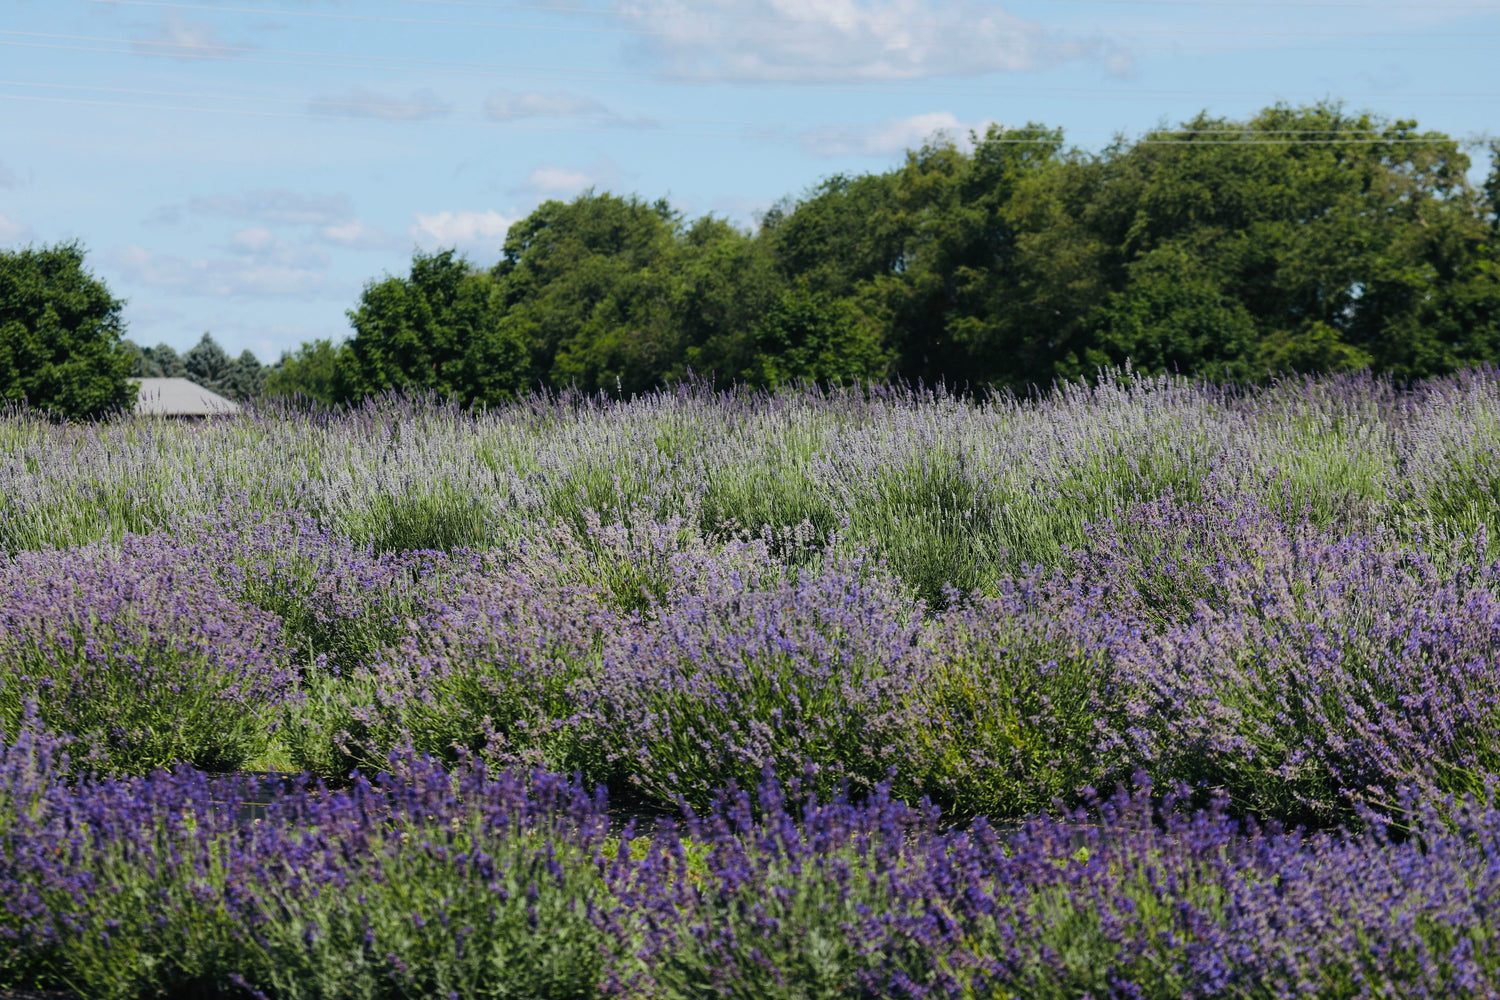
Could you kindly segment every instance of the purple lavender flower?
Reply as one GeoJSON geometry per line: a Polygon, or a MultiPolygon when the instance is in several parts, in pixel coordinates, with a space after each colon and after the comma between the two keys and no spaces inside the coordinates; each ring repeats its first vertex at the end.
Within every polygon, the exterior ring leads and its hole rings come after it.
{"type": "Polygon", "coordinates": [[[272,721],[267,710],[295,694],[296,675],[281,640],[280,621],[237,600],[214,577],[204,552],[164,535],[127,536],[120,546],[92,545],[72,550],[28,553],[0,561],[0,719],[9,729],[18,723],[24,703],[34,701],[47,728],[76,737],[75,764],[135,773],[184,761],[212,769],[232,769],[264,747],[272,721]]]}

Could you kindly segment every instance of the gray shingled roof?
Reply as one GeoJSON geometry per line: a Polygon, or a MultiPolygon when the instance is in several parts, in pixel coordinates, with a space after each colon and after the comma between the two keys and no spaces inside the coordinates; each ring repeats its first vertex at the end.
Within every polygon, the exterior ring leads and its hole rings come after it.
{"type": "Polygon", "coordinates": [[[205,416],[213,414],[231,414],[239,411],[240,405],[184,378],[141,378],[132,380],[140,384],[134,412],[141,415],[186,416],[205,416]]]}

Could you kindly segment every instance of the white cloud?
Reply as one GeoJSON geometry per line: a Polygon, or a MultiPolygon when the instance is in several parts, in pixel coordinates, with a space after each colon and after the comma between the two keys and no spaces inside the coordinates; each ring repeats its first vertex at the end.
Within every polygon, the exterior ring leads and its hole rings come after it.
{"type": "Polygon", "coordinates": [[[562,92],[520,92],[497,89],[488,96],[484,104],[484,114],[492,121],[504,123],[530,118],[591,118],[615,128],[642,129],[658,129],[659,123],[652,119],[641,116],[628,117],[617,113],[590,97],[562,92]]]}
{"type": "Polygon", "coordinates": [[[318,236],[323,242],[354,249],[379,249],[391,247],[396,241],[384,231],[357,220],[321,226],[317,231],[318,236]]]}
{"type": "Polygon", "coordinates": [[[620,172],[618,166],[608,158],[600,157],[584,168],[573,168],[549,164],[539,166],[531,171],[526,183],[514,190],[542,197],[576,194],[591,187],[608,189],[620,185],[620,172]]]}
{"type": "Polygon", "coordinates": [[[410,233],[419,245],[429,248],[455,246],[463,250],[471,250],[486,254],[497,254],[513,221],[493,210],[477,211],[465,210],[461,211],[444,211],[431,214],[417,213],[410,233]]]}
{"type": "Polygon", "coordinates": [[[849,79],[898,80],[1034,70],[1064,59],[1092,54],[1092,47],[1054,40],[1036,23],[971,0],[875,0],[869,3],[835,0],[615,0],[612,10],[632,27],[651,33],[640,44],[640,53],[671,73],[704,74],[739,79],[802,81],[849,79]]]}
{"type": "Polygon", "coordinates": [[[167,13],[150,36],[132,42],[132,49],[139,54],[174,58],[182,60],[217,59],[231,58],[234,54],[233,48],[221,41],[212,25],[189,21],[175,13],[167,13]]]}
{"type": "Polygon", "coordinates": [[[595,116],[610,117],[611,113],[604,105],[588,97],[560,92],[543,93],[537,92],[522,93],[505,90],[496,90],[487,97],[484,104],[484,114],[494,121],[510,121],[531,117],[564,117],[595,116]]]}
{"type": "Polygon", "coordinates": [[[234,232],[229,238],[228,249],[238,257],[256,260],[260,263],[293,269],[304,269],[312,271],[321,271],[326,269],[329,263],[328,252],[306,242],[294,242],[284,241],[266,227],[251,227],[234,232]]]}
{"type": "Polygon", "coordinates": [[[33,233],[29,227],[0,213],[0,243],[17,243],[26,242],[32,239],[33,233]]]}
{"type": "Polygon", "coordinates": [[[1109,76],[1120,79],[1130,79],[1136,77],[1136,63],[1134,53],[1124,49],[1106,46],[1103,55],[1103,65],[1106,72],[1109,76]]]}
{"type": "Polygon", "coordinates": [[[279,245],[275,234],[268,229],[261,227],[253,227],[238,231],[230,237],[230,247],[237,252],[246,255],[264,255],[274,250],[279,245]]]}
{"type": "Polygon", "coordinates": [[[413,93],[409,99],[393,97],[356,86],[341,97],[318,98],[309,103],[309,110],[315,114],[393,121],[422,121],[447,116],[452,106],[440,100],[434,92],[425,88],[413,93]]]}
{"type": "Polygon", "coordinates": [[[924,113],[887,121],[870,128],[851,126],[834,126],[804,132],[799,139],[805,151],[813,155],[838,156],[853,154],[888,156],[919,146],[928,139],[940,138],[965,146],[971,131],[983,135],[994,122],[987,119],[969,123],[960,122],[950,111],[924,113]]]}
{"type": "Polygon", "coordinates": [[[591,182],[590,175],[584,171],[553,167],[543,167],[533,170],[528,179],[528,187],[540,191],[568,191],[586,188],[591,182]]]}
{"type": "Polygon", "coordinates": [[[356,217],[352,202],[347,195],[305,195],[283,189],[267,189],[240,194],[193,198],[184,205],[167,205],[154,210],[147,221],[160,224],[177,224],[186,215],[227,217],[272,225],[301,225],[326,226],[350,222],[356,217]]]}
{"type": "Polygon", "coordinates": [[[241,299],[284,298],[314,299],[328,294],[335,289],[326,272],[326,256],[311,248],[289,245],[277,241],[270,245],[262,245],[252,237],[230,257],[191,259],[152,251],[135,244],[114,249],[106,255],[107,262],[126,279],[149,287],[174,291],[182,294],[241,299]]]}
{"type": "Polygon", "coordinates": [[[153,211],[146,221],[153,224],[176,225],[189,216],[230,218],[256,223],[231,235],[230,246],[238,252],[253,251],[257,245],[271,246],[271,226],[305,226],[313,228],[309,239],[329,245],[357,249],[388,248],[396,244],[391,235],[359,219],[348,195],[307,195],[284,189],[268,189],[242,193],[193,198],[184,204],[162,206],[153,211]]]}

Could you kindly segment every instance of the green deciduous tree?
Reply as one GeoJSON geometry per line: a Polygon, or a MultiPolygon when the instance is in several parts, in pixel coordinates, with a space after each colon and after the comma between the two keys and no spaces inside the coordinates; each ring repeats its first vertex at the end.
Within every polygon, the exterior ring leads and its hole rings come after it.
{"type": "Polygon", "coordinates": [[[687,345],[673,323],[671,265],[680,219],[664,201],[648,204],[638,199],[588,192],[569,203],[549,200],[508,230],[502,258],[493,271],[502,288],[505,311],[504,327],[528,346],[530,377],[537,382],[630,392],[649,389],[684,359],[687,345]]]}
{"type": "Polygon", "coordinates": [[[850,176],[840,174],[821,182],[799,202],[773,207],[762,220],[762,235],[771,245],[782,272],[803,282],[809,290],[851,298],[862,283],[903,268],[903,255],[913,227],[913,220],[902,212],[897,195],[898,179],[890,174],[850,176]]]}
{"type": "Polygon", "coordinates": [[[287,352],[266,370],[265,391],[268,396],[299,397],[308,401],[329,404],[337,402],[337,366],[339,349],[327,338],[302,344],[295,352],[287,352]]]}
{"type": "Polygon", "coordinates": [[[1140,371],[1196,372],[1218,380],[1241,380],[1255,377],[1259,338],[1254,319],[1242,303],[1230,295],[1212,275],[1203,273],[1185,249],[1174,244],[1157,248],[1129,265],[1126,288],[1116,292],[1089,318],[1096,334],[1096,346],[1112,364],[1129,360],[1140,371]]]}
{"type": "Polygon", "coordinates": [[[1273,374],[1353,371],[1369,366],[1371,360],[1368,354],[1344,342],[1338,330],[1318,320],[1313,320],[1296,330],[1277,330],[1261,341],[1255,363],[1256,373],[1273,374]]]}
{"type": "Polygon", "coordinates": [[[826,294],[797,289],[783,292],[755,326],[753,337],[754,357],[743,378],[751,384],[772,386],[795,380],[849,384],[878,379],[886,374],[888,355],[882,350],[879,329],[850,302],[826,294]]]}
{"type": "Polygon", "coordinates": [[[111,297],[106,286],[84,268],[85,250],[74,243],[0,252],[0,399],[26,403],[53,416],[70,419],[93,418],[131,405],[135,389],[127,377],[132,365],[131,353],[122,341],[121,301],[111,297]]]}
{"type": "MultiPolygon", "coordinates": [[[[1239,324],[1224,326],[1222,336],[1201,340],[1203,353],[1177,357],[1188,371],[1234,370],[1295,357],[1344,365],[1366,358],[1376,367],[1406,378],[1434,374],[1483,358],[1488,334],[1442,320],[1460,285],[1476,280],[1466,299],[1484,298],[1484,279],[1475,271],[1485,237],[1478,196],[1464,178],[1470,162],[1448,136],[1418,130],[1415,123],[1347,113],[1337,104],[1323,104],[1305,108],[1273,107],[1244,122],[1204,116],[1109,151],[1100,162],[1103,180],[1086,203],[1075,206],[1109,249],[1103,267],[1117,290],[1128,295],[1137,282],[1186,284],[1240,305],[1254,322],[1256,337],[1246,339],[1239,324]],[[1177,266],[1147,266],[1173,255],[1177,266]]],[[[1099,313],[1092,347],[1114,362],[1127,350],[1111,314],[1099,313]]],[[[1146,339],[1170,339],[1175,318],[1164,312],[1146,339]]],[[[1158,370],[1166,359],[1147,352],[1136,364],[1158,370]]]]}
{"type": "Polygon", "coordinates": [[[526,348],[511,326],[506,324],[500,287],[491,275],[475,269],[453,249],[430,254],[415,253],[408,278],[389,276],[366,286],[358,308],[348,313],[356,334],[336,353],[334,390],[340,399],[355,399],[393,388],[431,390],[469,405],[498,403],[524,388],[528,377],[526,348]]]}
{"type": "Polygon", "coordinates": [[[785,285],[767,243],[717,217],[706,216],[687,224],[667,203],[588,192],[568,203],[551,200],[509,230],[503,258],[493,271],[505,292],[505,325],[528,344],[532,377],[539,383],[625,393],[638,392],[693,373],[734,379],[753,363],[755,327],[785,285]]]}
{"type": "MultiPolygon", "coordinates": [[[[1488,154],[1491,160],[1489,172],[1483,185],[1484,210],[1493,232],[1500,238],[1500,139],[1493,139],[1488,145],[1488,154]]],[[[1491,246],[1499,256],[1500,251],[1491,246]]]]}
{"type": "MultiPolygon", "coordinates": [[[[844,298],[882,332],[882,347],[892,355],[893,371],[903,377],[974,384],[994,382],[1017,385],[1054,376],[1050,356],[1037,357],[1037,329],[1057,327],[1041,288],[1027,288],[1026,212],[1018,212],[1019,195],[1043,175],[1052,176],[1060,161],[1061,134],[1036,124],[1017,129],[990,128],[983,136],[971,136],[971,152],[948,138],[938,138],[909,153],[902,166],[888,174],[831,178],[795,206],[780,209],[765,231],[789,282],[844,298]],[[1038,326],[1036,312],[1044,312],[1045,327],[1038,326]]],[[[1059,213],[1041,211],[1034,196],[1024,203],[1051,228],[1059,213]]],[[[1077,294],[1063,293],[1071,308],[1078,302],[1077,294]]],[[[1052,280],[1048,267],[1037,271],[1052,280]]]]}
{"type": "Polygon", "coordinates": [[[419,257],[411,277],[371,284],[354,319],[358,336],[337,354],[342,393],[351,398],[396,385],[440,388],[477,399],[524,383],[632,393],[697,372],[770,384],[793,378],[862,378],[881,371],[903,378],[1025,390],[1128,362],[1139,370],[1200,374],[1217,379],[1259,379],[1279,371],[1344,370],[1368,365],[1404,380],[1500,359],[1500,155],[1483,185],[1468,182],[1469,160],[1448,136],[1329,103],[1295,108],[1278,104],[1244,120],[1203,115],[1091,153],[1066,148],[1060,131],[1036,123],[971,135],[965,143],[935,136],[886,173],[832,177],[767,211],[754,234],[710,216],[688,223],[664,202],[588,192],[570,202],[549,201],[512,227],[492,276],[498,301],[489,313],[479,292],[421,291],[457,284],[464,267],[419,257]]]}
{"type": "Polygon", "coordinates": [[[911,155],[897,172],[897,201],[906,220],[908,234],[896,269],[870,284],[890,321],[887,339],[896,355],[897,370],[906,377],[970,384],[998,383],[1018,388],[1034,379],[1051,380],[1050,358],[1037,358],[1037,334],[1055,326],[1054,317],[1043,317],[1039,327],[1034,308],[1022,308],[1038,291],[1024,289],[1029,263],[1013,208],[1021,191],[1058,166],[1062,135],[1040,124],[1014,129],[991,128],[982,136],[972,136],[973,148],[967,155],[950,142],[929,144],[911,155]]]}
{"type": "Polygon", "coordinates": [[[662,372],[663,379],[683,378],[690,372],[732,381],[754,365],[756,329],[786,285],[776,265],[769,243],[716,217],[704,216],[685,229],[678,240],[670,267],[670,322],[684,344],[680,360],[662,372]]]}

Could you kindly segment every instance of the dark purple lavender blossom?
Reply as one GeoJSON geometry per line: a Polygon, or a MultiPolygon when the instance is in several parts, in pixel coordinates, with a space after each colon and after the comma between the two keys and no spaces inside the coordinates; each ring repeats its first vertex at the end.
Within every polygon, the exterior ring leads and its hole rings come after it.
{"type": "Polygon", "coordinates": [[[733,394],[690,385],[628,401],[541,396],[481,415],[394,396],[339,415],[267,410],[208,426],[0,427],[0,683],[0,977],[37,984],[64,975],[100,996],[238,986],[255,995],[496,995],[637,996],[1496,996],[1500,991],[1493,923],[1500,735],[1500,569],[1488,540],[1499,527],[1500,377],[1486,369],[1405,391],[1362,377],[1309,380],[1238,392],[1118,373],[1033,400],[975,399],[915,388],[733,394]],[[79,774],[239,766],[262,752],[348,786],[288,794],[259,826],[235,824],[236,781],[187,771],[69,785],[79,774]],[[602,805],[579,790],[598,781],[647,804],[698,808],[682,835],[607,841],[602,805]],[[1091,792],[1124,779],[1138,791],[1102,802],[1091,792]],[[1324,833],[1277,833],[1275,822],[1311,822],[1324,833]],[[476,761],[529,774],[484,776],[476,761]],[[573,783],[531,769],[579,771],[573,783]]]}
{"type": "Polygon", "coordinates": [[[1455,543],[1404,544],[1387,533],[1342,538],[1282,520],[1244,500],[1191,507],[1155,503],[1141,507],[1117,528],[1102,533],[1086,558],[1088,573],[1126,595],[1148,636],[1112,657],[1120,690],[1126,694],[1104,747],[1127,766],[1146,765],[1163,778],[1182,778],[1226,788],[1242,810],[1323,822],[1348,817],[1356,801],[1393,809],[1398,786],[1427,785],[1438,791],[1480,791],[1500,760],[1500,564],[1489,557],[1484,534],[1455,543]]]}
{"type": "Polygon", "coordinates": [[[129,536],[118,546],[98,544],[71,550],[25,553],[0,561],[0,721],[13,729],[25,703],[33,700],[46,727],[75,737],[74,762],[87,767],[139,772],[184,761],[212,769],[232,769],[264,748],[272,721],[267,710],[295,695],[296,673],[290,666],[278,619],[238,601],[215,577],[205,551],[165,535],[129,536]]]}
{"type": "Polygon", "coordinates": [[[1500,946],[1488,928],[1500,881],[1500,816],[1490,799],[1405,800],[1411,825],[1394,841],[1376,820],[1363,833],[1289,834],[1232,821],[1223,799],[1198,812],[1144,784],[1073,814],[1033,818],[1004,834],[981,820],[964,830],[940,827],[935,811],[904,806],[879,787],[863,803],[787,796],[775,782],[724,795],[707,814],[647,838],[609,838],[603,800],[556,776],[445,770],[416,758],[397,763],[404,779],[360,780],[346,790],[289,791],[258,824],[237,825],[233,806],[247,789],[234,780],[187,772],[69,786],[49,760],[57,748],[33,727],[0,746],[0,799],[11,806],[0,829],[0,935],[11,980],[35,984],[64,979],[98,996],[238,987],[257,995],[755,997],[1166,997],[1315,996],[1490,997],[1500,985],[1500,946]]]}

